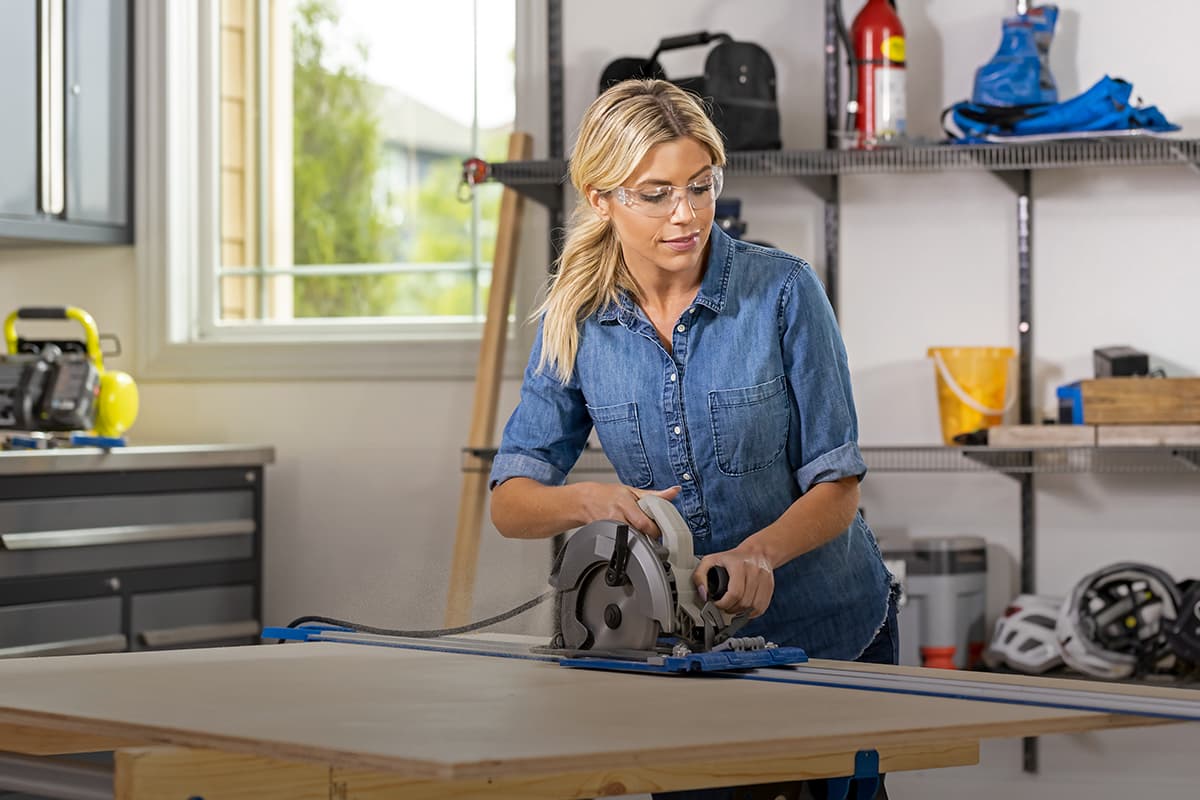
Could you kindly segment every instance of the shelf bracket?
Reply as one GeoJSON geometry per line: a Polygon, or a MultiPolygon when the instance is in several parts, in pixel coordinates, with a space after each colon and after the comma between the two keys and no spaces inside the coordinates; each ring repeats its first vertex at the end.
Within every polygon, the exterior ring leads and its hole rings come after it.
{"type": "Polygon", "coordinates": [[[1200,470],[1200,450],[1196,449],[1174,449],[1170,452],[1172,456],[1188,465],[1193,469],[1200,470]]]}
{"type": "Polygon", "coordinates": [[[826,203],[832,203],[835,201],[834,178],[830,175],[799,175],[794,177],[797,181],[802,184],[811,192],[826,203]]]}
{"type": "Polygon", "coordinates": [[[1024,172],[1020,170],[990,170],[991,174],[997,178],[1012,190],[1017,195],[1023,194],[1025,189],[1024,176],[1024,172]]]}
{"type": "Polygon", "coordinates": [[[561,211],[563,204],[561,187],[557,185],[535,184],[506,184],[506,188],[510,188],[527,198],[536,202],[552,211],[561,211]]]}
{"type": "Polygon", "coordinates": [[[1019,481],[1027,474],[1033,472],[1035,467],[1035,454],[1030,450],[1018,450],[998,449],[993,452],[989,452],[985,449],[976,449],[962,452],[964,457],[988,467],[999,473],[1019,481]]]}

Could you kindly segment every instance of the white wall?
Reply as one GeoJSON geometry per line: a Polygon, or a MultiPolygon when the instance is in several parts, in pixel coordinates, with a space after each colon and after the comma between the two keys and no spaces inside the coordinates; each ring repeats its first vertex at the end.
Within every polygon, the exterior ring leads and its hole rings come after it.
{"type": "MultiPolygon", "coordinates": [[[[418,627],[440,625],[460,485],[459,456],[471,410],[470,382],[367,382],[347,384],[301,381],[285,383],[145,384],[135,442],[220,441],[274,444],[279,460],[267,476],[267,623],[277,624],[303,613],[348,615],[373,624],[418,627]]],[[[938,443],[937,416],[926,346],[941,343],[1016,345],[1015,198],[992,175],[949,175],[867,176],[843,181],[841,317],[851,360],[865,444],[938,443]]],[[[1200,370],[1194,306],[1200,291],[1195,220],[1200,209],[1200,177],[1184,168],[1042,172],[1034,180],[1035,350],[1046,403],[1058,383],[1087,375],[1093,345],[1132,343],[1181,371],[1200,370]]],[[[612,0],[601,4],[567,1],[564,15],[568,138],[609,58],[648,53],[660,35],[720,29],[766,46],[778,66],[785,147],[821,146],[822,17],[820,0],[709,0],[689,5],[612,0]]],[[[1038,481],[1038,587],[1063,593],[1084,570],[1120,558],[1146,559],[1183,576],[1200,576],[1200,493],[1194,476],[1059,476],[1038,481]]],[[[1165,797],[1190,796],[1183,783],[1194,773],[1182,728],[1043,738],[1043,775],[1029,779],[1020,773],[1019,742],[988,743],[980,767],[891,777],[894,797],[948,798],[970,790],[979,798],[1122,797],[1145,786],[1165,797]]],[[[1200,75],[1186,63],[1200,11],[1181,0],[1150,0],[1134,5],[1111,0],[1068,0],[1053,55],[1063,95],[1083,90],[1106,71],[1133,80],[1136,92],[1200,133],[1200,75]]],[[[1015,588],[1019,517],[1016,483],[1002,476],[875,475],[864,484],[864,504],[875,528],[919,535],[958,533],[985,536],[994,566],[988,604],[992,617],[1015,588]]],[[[934,137],[938,110],[969,93],[973,70],[993,53],[1009,1],[899,0],[909,39],[910,124],[917,133],[934,137]]],[[[0,249],[0,310],[35,304],[81,304],[132,351],[137,299],[130,248],[0,249]]],[[[750,237],[768,240],[823,266],[820,207],[798,183],[784,179],[730,180],[728,195],[743,197],[750,237]]],[[[489,616],[544,590],[549,561],[546,543],[506,542],[487,528],[474,615],[489,616]]],[[[536,285],[546,252],[543,240],[530,236],[525,243],[526,285],[536,285]]],[[[543,76],[535,73],[523,119],[543,119],[543,76]]],[[[701,62],[698,53],[666,58],[668,75],[695,74],[701,62]]],[[[516,382],[508,382],[502,398],[502,420],[516,401],[516,382]]],[[[537,49],[544,41],[535,20],[525,28],[537,49]]],[[[525,50],[518,58],[538,64],[538,53],[525,50]]]]}

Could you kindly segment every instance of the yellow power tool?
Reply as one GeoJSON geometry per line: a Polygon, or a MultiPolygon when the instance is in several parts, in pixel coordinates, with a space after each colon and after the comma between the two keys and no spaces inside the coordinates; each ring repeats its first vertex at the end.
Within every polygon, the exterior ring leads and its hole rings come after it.
{"type": "Polygon", "coordinates": [[[56,379],[48,382],[43,391],[52,396],[42,398],[41,407],[48,410],[56,401],[81,408],[91,404],[94,409],[93,429],[101,437],[120,437],[134,424],[139,410],[139,397],[136,384],[127,372],[105,369],[97,324],[89,313],[77,307],[27,307],[11,312],[4,322],[4,333],[9,357],[21,355],[39,357],[49,362],[67,363],[61,354],[76,358],[85,357],[98,375],[98,386],[89,390],[90,380],[80,376],[70,380],[66,371],[58,368],[56,379]],[[38,340],[19,338],[16,329],[17,319],[28,320],[75,320],[84,327],[85,341],[38,340]],[[93,393],[92,404],[83,403],[83,398],[53,397],[55,393],[66,395],[80,391],[93,393]]]}

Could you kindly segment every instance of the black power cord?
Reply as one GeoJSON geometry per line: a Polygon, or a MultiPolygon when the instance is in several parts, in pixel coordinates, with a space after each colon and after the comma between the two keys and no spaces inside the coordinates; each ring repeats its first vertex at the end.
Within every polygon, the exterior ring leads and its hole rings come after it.
{"type": "Polygon", "coordinates": [[[437,629],[413,630],[390,629],[365,625],[345,620],[322,616],[302,616],[289,623],[286,627],[295,628],[311,622],[337,626],[363,633],[418,638],[435,638],[469,632],[490,626],[516,616],[538,605],[557,593],[551,590],[499,615],[458,627],[437,629]]]}

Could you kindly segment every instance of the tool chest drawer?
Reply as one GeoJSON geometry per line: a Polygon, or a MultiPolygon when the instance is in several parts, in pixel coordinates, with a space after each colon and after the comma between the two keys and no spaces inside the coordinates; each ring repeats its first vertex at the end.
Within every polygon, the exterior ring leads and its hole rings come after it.
{"type": "Polygon", "coordinates": [[[272,448],[229,445],[182,445],[114,448],[110,453],[90,448],[36,452],[0,451],[0,657],[32,656],[253,644],[260,642],[264,466],[274,460],[272,448]]]}
{"type": "Polygon", "coordinates": [[[154,592],[134,595],[131,601],[131,649],[138,650],[253,643],[258,640],[262,628],[255,612],[255,594],[253,585],[209,587],[177,591],[154,592]]]}
{"type": "Polygon", "coordinates": [[[0,578],[248,558],[252,557],[256,528],[255,495],[251,488],[225,491],[171,492],[153,494],[64,497],[0,501],[0,578]]]}
{"type": "Polygon", "coordinates": [[[122,631],[122,606],[119,596],[84,600],[52,602],[0,607],[0,658],[115,652],[126,650],[127,640],[122,631]]]}

